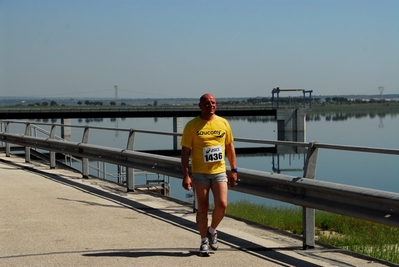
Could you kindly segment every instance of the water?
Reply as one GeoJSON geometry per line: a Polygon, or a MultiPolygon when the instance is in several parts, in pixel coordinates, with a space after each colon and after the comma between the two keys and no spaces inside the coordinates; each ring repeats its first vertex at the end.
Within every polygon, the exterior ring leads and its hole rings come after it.
{"type": "MultiPolygon", "coordinates": [[[[350,116],[335,113],[308,117],[304,142],[314,141],[331,144],[399,149],[399,119],[396,113],[383,116],[366,115],[350,116]]],[[[316,175],[316,179],[320,180],[394,192],[399,192],[399,156],[378,154],[320,149],[319,154],[316,175]]],[[[285,174],[295,176],[301,176],[306,154],[295,154],[260,156],[237,155],[238,167],[285,174]]],[[[109,127],[117,129],[128,128],[173,132],[173,118],[126,118],[124,119],[103,119],[99,121],[72,120],[71,125],[85,125],[109,127]]],[[[232,127],[235,137],[264,139],[269,140],[277,140],[277,125],[276,121],[270,121],[270,117],[258,118],[243,118],[228,118],[232,127]]],[[[120,131],[111,131],[91,130],[89,143],[124,149],[127,141],[128,133],[120,131]]],[[[136,136],[135,149],[139,150],[154,149],[171,149],[173,144],[172,137],[152,135],[138,133],[136,136]]],[[[289,205],[280,202],[230,191],[229,196],[229,202],[245,199],[255,203],[271,205],[289,205]]],[[[171,196],[178,199],[184,200],[187,192],[181,188],[181,179],[171,179],[171,196]]],[[[72,128],[72,141],[81,142],[83,130],[72,128]]],[[[236,142],[235,147],[245,147],[258,146],[255,144],[247,144],[236,142]]],[[[182,122],[186,123],[190,118],[184,118],[182,122]]],[[[109,172],[113,167],[107,167],[109,172]]],[[[136,181],[137,184],[143,181],[136,181]]]]}
{"type": "MultiPolygon", "coordinates": [[[[356,152],[325,150],[319,151],[319,163],[316,178],[321,180],[395,192],[399,192],[399,170],[398,166],[399,162],[399,156],[356,152]]],[[[399,119],[396,113],[383,117],[375,117],[371,116],[358,118],[355,117],[341,121],[311,121],[307,123],[307,135],[310,140],[316,140],[323,143],[327,143],[347,145],[399,149],[399,140],[398,136],[399,128],[399,119]]]]}

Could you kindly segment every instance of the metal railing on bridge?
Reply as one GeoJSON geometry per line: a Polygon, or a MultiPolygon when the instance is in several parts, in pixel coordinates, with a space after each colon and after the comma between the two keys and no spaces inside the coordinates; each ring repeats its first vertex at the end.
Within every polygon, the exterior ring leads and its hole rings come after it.
{"type": "MultiPolygon", "coordinates": [[[[392,226],[399,227],[399,194],[385,191],[315,180],[315,174],[319,149],[328,149],[399,155],[399,149],[390,149],[323,144],[314,142],[308,143],[264,140],[243,138],[236,138],[235,142],[242,142],[291,146],[306,148],[307,154],[303,175],[299,177],[240,168],[240,183],[234,190],[240,192],[259,196],[298,205],[303,207],[303,249],[314,247],[315,243],[315,209],[364,219],[392,226]]],[[[38,125],[48,125],[51,131],[39,130],[48,137],[32,136],[32,129],[39,131],[37,126],[29,122],[13,121],[0,121],[0,145],[5,146],[6,155],[10,157],[10,145],[12,144],[25,147],[25,161],[30,162],[30,149],[34,148],[50,152],[50,168],[56,168],[55,153],[74,156],[82,159],[82,177],[89,177],[89,159],[113,164],[126,167],[126,185],[128,191],[134,190],[134,169],[165,175],[182,179],[180,158],[152,154],[134,151],[135,134],[138,133],[177,136],[182,135],[178,133],[130,129],[118,129],[118,131],[128,131],[128,138],[126,148],[122,149],[89,144],[89,129],[114,130],[114,128],[79,126],[68,126],[84,128],[82,142],[75,142],[62,140],[55,135],[56,127],[65,127],[61,124],[52,124],[38,123],[38,125]],[[25,132],[16,134],[10,132],[11,124],[25,123],[25,132]]]]}

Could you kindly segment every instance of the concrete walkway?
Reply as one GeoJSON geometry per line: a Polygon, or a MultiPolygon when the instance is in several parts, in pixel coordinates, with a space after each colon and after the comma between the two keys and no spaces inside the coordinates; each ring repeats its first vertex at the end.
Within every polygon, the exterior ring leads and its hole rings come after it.
{"type": "Polygon", "coordinates": [[[319,246],[311,250],[302,251],[302,241],[298,237],[274,230],[226,217],[218,229],[220,248],[209,257],[203,258],[198,256],[199,238],[195,223],[195,217],[190,206],[164,198],[140,192],[126,193],[124,188],[111,183],[95,179],[82,179],[80,174],[62,169],[50,170],[48,166],[41,163],[25,163],[23,159],[16,157],[5,157],[4,152],[0,155],[0,266],[185,266],[304,266],[308,267],[327,266],[398,266],[355,255],[343,250],[327,248],[319,246]]]}

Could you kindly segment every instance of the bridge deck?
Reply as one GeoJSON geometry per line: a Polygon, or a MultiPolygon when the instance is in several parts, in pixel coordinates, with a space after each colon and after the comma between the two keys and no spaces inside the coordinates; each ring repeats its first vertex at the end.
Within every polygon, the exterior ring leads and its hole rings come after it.
{"type": "MultiPolygon", "coordinates": [[[[186,108],[104,108],[55,108],[50,108],[38,109],[29,109],[25,108],[21,109],[0,109],[0,119],[35,119],[39,118],[43,119],[60,118],[118,118],[141,117],[194,117],[200,114],[199,108],[188,107],[186,108]]],[[[227,116],[276,116],[276,111],[277,110],[263,107],[238,107],[234,108],[218,108],[217,114],[224,117],[227,116]]]]}

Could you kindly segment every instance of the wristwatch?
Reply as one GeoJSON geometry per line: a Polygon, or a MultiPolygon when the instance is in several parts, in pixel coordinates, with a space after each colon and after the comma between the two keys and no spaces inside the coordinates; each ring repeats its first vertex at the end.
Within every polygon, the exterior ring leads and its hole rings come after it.
{"type": "Polygon", "coordinates": [[[231,171],[232,172],[238,173],[238,168],[232,168],[231,171]]]}

